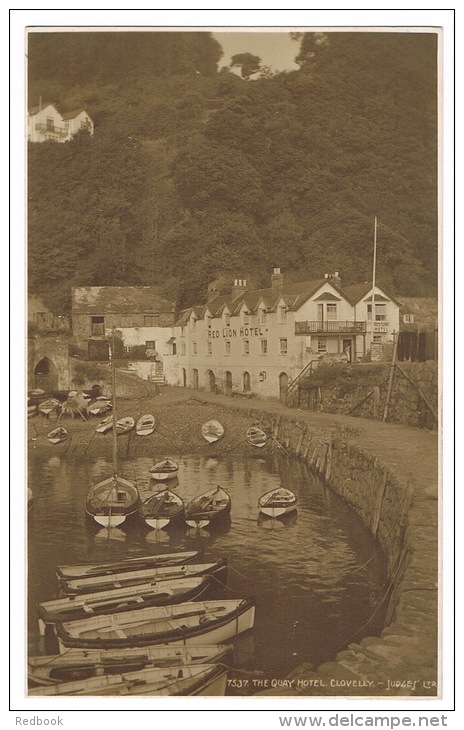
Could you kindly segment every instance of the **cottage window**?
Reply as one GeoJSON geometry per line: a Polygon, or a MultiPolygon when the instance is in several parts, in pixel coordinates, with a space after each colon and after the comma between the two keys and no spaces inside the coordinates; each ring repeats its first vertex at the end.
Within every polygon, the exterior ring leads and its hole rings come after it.
{"type": "Polygon", "coordinates": [[[46,127],[48,131],[54,131],[54,119],[51,117],[47,117],[46,120],[46,127]]]}
{"type": "Polygon", "coordinates": [[[317,344],[317,352],[320,353],[326,353],[327,351],[327,340],[325,339],[318,339],[317,344]]]}
{"type": "Polygon", "coordinates": [[[247,355],[248,355],[250,351],[249,346],[249,340],[244,340],[243,344],[244,348],[244,354],[247,355]]]}
{"type": "Polygon", "coordinates": [[[91,316],[91,336],[105,336],[105,322],[104,317],[100,316],[91,316]]]}
{"type": "Polygon", "coordinates": [[[144,326],[159,326],[159,314],[155,314],[157,315],[145,315],[144,318],[144,326]]]}
{"type": "Polygon", "coordinates": [[[283,307],[280,307],[280,323],[286,323],[287,319],[287,309],[285,306],[281,306],[283,307]]]}
{"type": "Polygon", "coordinates": [[[224,317],[225,325],[226,327],[230,327],[230,314],[226,313],[224,317]]]}
{"type": "Polygon", "coordinates": [[[414,323],[414,314],[405,314],[404,313],[403,318],[404,323],[408,323],[410,324],[414,323]]]}
{"type": "Polygon", "coordinates": [[[197,344],[196,342],[192,342],[192,354],[195,355],[197,354],[197,344]]]}
{"type": "Polygon", "coordinates": [[[192,330],[196,330],[196,320],[194,317],[192,320],[192,330]]]}
{"type": "Polygon", "coordinates": [[[231,353],[231,342],[229,341],[225,341],[225,353],[226,355],[230,355],[231,353]]]}
{"type": "Polygon", "coordinates": [[[156,341],[146,341],[146,349],[156,350],[156,341]]]}
{"type": "Polygon", "coordinates": [[[382,335],[380,334],[374,334],[373,337],[373,343],[378,344],[382,343],[382,335]]]}
{"type": "Polygon", "coordinates": [[[326,311],[327,320],[334,321],[337,319],[337,305],[335,304],[327,304],[326,311]]]}
{"type": "MultiPolygon", "coordinates": [[[[386,321],[387,317],[386,316],[386,304],[375,304],[375,321],[386,321]]],[[[372,304],[368,304],[367,307],[368,320],[372,320],[372,304]]]]}
{"type": "Polygon", "coordinates": [[[287,354],[288,343],[286,338],[281,338],[280,341],[280,354],[287,354]]]}
{"type": "Polygon", "coordinates": [[[181,328],[181,337],[185,337],[185,328],[183,325],[181,328]]]}
{"type": "Polygon", "coordinates": [[[265,324],[266,322],[266,311],[265,309],[261,309],[260,312],[260,322],[261,324],[265,324]]]}
{"type": "Polygon", "coordinates": [[[208,355],[212,355],[212,341],[208,340],[207,343],[207,353],[208,355]]]}
{"type": "Polygon", "coordinates": [[[263,339],[260,341],[261,345],[261,354],[265,355],[266,353],[267,355],[267,339],[263,339]]]}
{"type": "Polygon", "coordinates": [[[249,312],[244,312],[244,325],[249,325],[250,321],[250,317],[249,312]]]}

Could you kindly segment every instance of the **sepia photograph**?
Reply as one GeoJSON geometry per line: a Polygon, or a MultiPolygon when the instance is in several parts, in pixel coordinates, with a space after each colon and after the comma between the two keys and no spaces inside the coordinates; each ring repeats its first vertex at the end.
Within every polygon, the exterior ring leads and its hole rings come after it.
{"type": "MultiPolygon", "coordinates": [[[[93,22],[92,11],[82,11],[82,23],[24,23],[24,302],[24,387],[16,401],[24,410],[24,572],[23,656],[16,656],[16,709],[72,710],[109,708],[197,710],[213,697],[215,709],[282,707],[333,708],[373,701],[417,710],[454,697],[444,662],[443,616],[449,612],[443,588],[443,74],[444,34],[441,25],[399,22],[343,25],[313,23],[267,27],[263,10],[261,23],[172,25],[153,22],[129,23],[93,22]]],[[[346,725],[338,714],[318,724],[346,725]]],[[[280,717],[280,725],[305,724],[292,717],[280,717]]]]}

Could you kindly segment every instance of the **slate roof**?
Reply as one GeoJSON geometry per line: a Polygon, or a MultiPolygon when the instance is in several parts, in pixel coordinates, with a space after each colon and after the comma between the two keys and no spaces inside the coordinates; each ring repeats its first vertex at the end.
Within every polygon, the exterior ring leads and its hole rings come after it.
{"type": "Polygon", "coordinates": [[[53,107],[57,112],[56,108],[52,102],[46,102],[39,105],[37,105],[29,108],[28,111],[29,115],[32,116],[43,110],[49,106],[53,106],[53,107]]]}
{"type": "Polygon", "coordinates": [[[82,112],[86,113],[84,108],[79,108],[61,115],[63,119],[64,120],[68,120],[72,119],[76,117],[82,112]]]}
{"type": "MultiPolygon", "coordinates": [[[[372,289],[372,282],[364,282],[359,284],[354,284],[343,287],[341,291],[351,304],[354,305],[361,301],[372,289]]],[[[400,302],[396,298],[392,296],[379,284],[376,285],[387,295],[388,299],[385,298],[378,294],[375,295],[375,301],[387,301],[389,300],[400,306],[400,302]]]]}
{"type": "Polygon", "coordinates": [[[436,298],[430,297],[402,297],[402,304],[400,308],[400,321],[402,330],[412,330],[416,331],[419,327],[429,330],[435,330],[438,326],[438,302],[436,298]],[[414,315],[414,323],[402,323],[402,315],[406,313],[414,315]]]}
{"type": "Polygon", "coordinates": [[[73,315],[80,314],[102,314],[107,313],[128,314],[143,313],[147,314],[166,313],[172,313],[175,309],[175,303],[169,301],[160,294],[161,287],[154,286],[134,287],[119,287],[103,286],[101,287],[78,287],[72,289],[72,305],[73,315]]]}

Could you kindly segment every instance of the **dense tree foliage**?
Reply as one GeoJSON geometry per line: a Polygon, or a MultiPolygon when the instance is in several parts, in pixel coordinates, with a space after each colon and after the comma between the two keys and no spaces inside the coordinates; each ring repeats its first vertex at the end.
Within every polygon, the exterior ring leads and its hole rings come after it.
{"type": "Polygon", "coordinates": [[[300,35],[299,71],[276,74],[267,73],[248,83],[225,68],[216,71],[221,49],[209,33],[71,33],[31,33],[29,48],[29,97],[31,106],[41,99],[54,102],[62,112],[84,106],[95,121],[95,136],[82,133],[66,144],[43,143],[29,146],[29,286],[60,313],[69,308],[70,285],[160,284],[183,306],[204,301],[207,282],[224,275],[267,283],[271,266],[281,266],[287,277],[302,281],[337,269],[347,284],[371,277],[374,215],[378,217],[378,278],[392,294],[425,295],[435,293],[437,276],[437,161],[436,36],[418,33],[324,33],[300,35]]]}

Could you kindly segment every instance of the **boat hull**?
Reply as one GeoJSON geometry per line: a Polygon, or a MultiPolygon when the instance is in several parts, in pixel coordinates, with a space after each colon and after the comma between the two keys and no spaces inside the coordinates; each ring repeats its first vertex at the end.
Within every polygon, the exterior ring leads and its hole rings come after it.
{"type": "Polygon", "coordinates": [[[260,511],[265,515],[272,517],[279,517],[288,514],[297,509],[297,504],[290,506],[263,507],[260,507],[260,511]]]}
{"type": "Polygon", "coordinates": [[[187,563],[192,561],[198,557],[198,551],[184,551],[184,552],[160,554],[161,555],[152,555],[130,558],[119,562],[98,564],[68,565],[57,566],[56,572],[59,579],[68,579],[94,576],[139,569],[146,569],[152,567],[163,567],[187,563]]]}
{"type": "Polygon", "coordinates": [[[139,505],[139,496],[138,491],[134,484],[125,478],[119,476],[115,476],[104,480],[90,489],[86,499],[85,512],[98,524],[107,528],[116,527],[125,522],[125,520],[133,515],[137,514],[139,505]]]}

